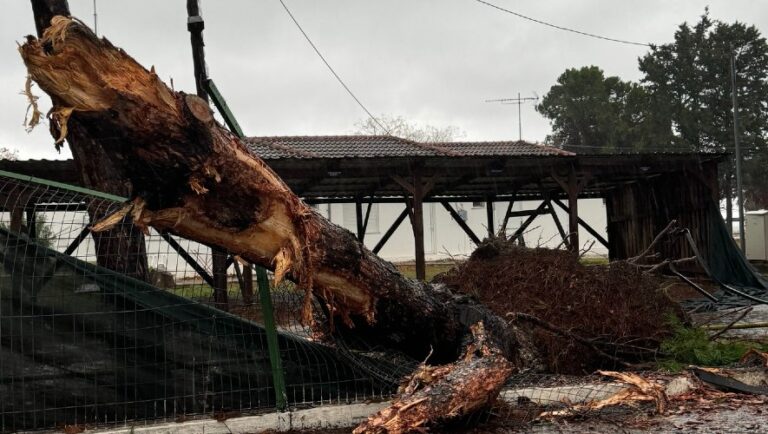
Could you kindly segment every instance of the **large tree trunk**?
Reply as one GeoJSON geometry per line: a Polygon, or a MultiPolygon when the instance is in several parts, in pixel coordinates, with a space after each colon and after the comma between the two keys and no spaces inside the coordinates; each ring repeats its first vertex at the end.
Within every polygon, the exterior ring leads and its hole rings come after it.
{"type": "MultiPolygon", "coordinates": [[[[56,17],[42,41],[31,38],[19,49],[31,76],[54,100],[54,119],[62,132],[74,121],[85,137],[111,137],[102,148],[117,170],[132,183],[134,196],[122,211],[96,225],[95,230],[107,229],[128,214],[140,228],[148,226],[226,250],[250,262],[274,270],[276,282],[288,276],[307,292],[302,318],[308,323],[313,320],[311,298],[314,294],[328,309],[331,330],[345,329],[387,343],[415,357],[423,357],[433,348],[433,362],[454,361],[460,354],[471,325],[483,320],[490,345],[517,366],[531,366],[534,356],[523,335],[478,304],[443,289],[404,278],[393,266],[370,252],[351,233],[328,222],[300,200],[264,162],[251,154],[237,137],[216,123],[207,104],[196,96],[173,92],[156,76],[104,39],[99,40],[88,28],[65,17],[56,17]]],[[[500,385],[512,370],[506,365],[498,367],[507,374],[493,377],[500,385]]]]}
{"type": "MultiPolygon", "coordinates": [[[[130,196],[130,183],[114,166],[103,148],[103,142],[108,141],[110,137],[88,135],[88,131],[74,117],[68,124],[67,138],[79,176],[81,184],[85,187],[99,191],[122,196],[130,196]]],[[[148,267],[143,234],[135,229],[131,224],[117,226],[107,231],[92,234],[96,251],[97,263],[101,266],[148,282],[148,267]]],[[[50,25],[51,19],[55,16],[70,16],[67,0],[31,0],[38,37],[42,37],[44,32],[50,25]]],[[[94,208],[87,210],[92,220],[104,213],[103,209],[94,208]]],[[[57,123],[51,122],[52,135],[58,138],[60,134],[57,123]]],[[[57,143],[57,149],[61,143],[57,143]]]]}

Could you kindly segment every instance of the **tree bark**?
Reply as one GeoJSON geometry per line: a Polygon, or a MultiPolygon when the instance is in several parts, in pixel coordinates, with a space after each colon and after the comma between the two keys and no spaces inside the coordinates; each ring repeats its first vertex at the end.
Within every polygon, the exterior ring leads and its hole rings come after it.
{"type": "MultiPolygon", "coordinates": [[[[112,137],[102,148],[119,173],[132,182],[134,196],[121,211],[93,226],[94,232],[108,229],[129,214],[138,227],[151,227],[223,249],[249,262],[274,270],[276,283],[288,276],[306,292],[302,316],[304,323],[313,322],[311,296],[316,296],[327,309],[331,330],[345,330],[396,348],[412,356],[422,358],[433,350],[433,363],[453,362],[461,353],[471,325],[483,321],[489,337],[485,342],[517,367],[531,367],[536,358],[524,334],[467,297],[453,294],[449,290],[404,278],[393,265],[370,253],[352,233],[331,223],[301,201],[263,161],[251,154],[241,140],[216,123],[208,105],[197,96],[173,92],[163,82],[105,39],[98,39],[86,26],[64,17],[56,17],[42,40],[31,39],[19,49],[31,76],[55,102],[53,120],[62,132],[68,123],[76,122],[86,137],[112,137]]],[[[495,380],[502,384],[511,371],[507,365],[496,367],[505,373],[495,380]]]]}
{"type": "Polygon", "coordinates": [[[353,434],[376,433],[399,434],[413,432],[424,432],[428,425],[463,417],[481,409],[486,408],[494,402],[507,377],[513,372],[513,366],[492,346],[488,346],[482,322],[472,327],[472,341],[456,363],[442,366],[431,366],[423,365],[405,380],[400,389],[400,395],[390,406],[371,416],[354,430],[353,434]]]}
{"type": "MultiPolygon", "coordinates": [[[[81,184],[85,187],[99,191],[122,196],[129,196],[131,188],[129,181],[117,171],[103,148],[103,143],[112,138],[106,135],[91,135],[75,118],[68,122],[67,138],[79,176],[81,184]]],[[[101,266],[148,282],[148,267],[143,234],[128,223],[101,233],[92,233],[96,251],[97,263],[101,266]]],[[[31,0],[38,37],[42,37],[45,30],[50,26],[51,20],[54,16],[70,16],[68,0],[31,0]]],[[[92,221],[106,210],[92,207],[88,211],[92,221]]],[[[57,138],[61,135],[58,126],[52,122],[51,127],[52,135],[57,138]]],[[[45,46],[46,51],[53,48],[49,46],[45,46]]],[[[55,146],[59,149],[60,143],[55,146]]]]}

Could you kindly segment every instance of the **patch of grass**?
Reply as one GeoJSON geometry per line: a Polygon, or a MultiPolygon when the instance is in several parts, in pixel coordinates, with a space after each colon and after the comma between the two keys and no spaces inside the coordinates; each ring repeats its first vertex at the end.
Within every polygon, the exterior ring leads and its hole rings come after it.
{"type": "Polygon", "coordinates": [[[672,328],[674,334],[660,345],[660,349],[666,355],[660,364],[660,368],[674,372],[680,371],[687,365],[714,366],[724,366],[737,362],[751,347],[763,350],[763,346],[752,342],[721,340],[710,341],[708,332],[701,328],[693,328],[684,326],[677,317],[671,316],[667,319],[672,328]]]}
{"type": "MultiPolygon", "coordinates": [[[[425,280],[429,282],[438,274],[445,272],[454,267],[454,263],[427,263],[425,266],[425,280]]],[[[403,275],[412,279],[416,279],[415,269],[415,265],[411,263],[394,264],[403,275]]]]}
{"type": "Polygon", "coordinates": [[[607,257],[593,256],[588,256],[590,257],[585,256],[585,257],[580,258],[580,263],[586,266],[601,265],[608,265],[609,261],[607,257]]]}

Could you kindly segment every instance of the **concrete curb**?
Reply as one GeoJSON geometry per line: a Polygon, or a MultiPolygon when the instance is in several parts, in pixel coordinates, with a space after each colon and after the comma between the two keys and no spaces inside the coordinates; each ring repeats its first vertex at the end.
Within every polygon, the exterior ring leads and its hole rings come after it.
{"type": "MultiPolygon", "coordinates": [[[[119,428],[90,430],[85,434],[254,434],[266,432],[284,432],[292,430],[301,430],[347,428],[358,425],[369,416],[387,407],[390,403],[386,401],[377,403],[364,404],[334,405],[291,411],[233,418],[220,422],[210,419],[189,421],[180,423],[168,423],[119,428]]],[[[508,402],[515,403],[520,399],[526,399],[539,404],[549,404],[561,402],[568,402],[573,404],[604,399],[627,387],[620,383],[595,383],[556,387],[534,387],[502,390],[500,397],[508,402]]],[[[667,393],[671,396],[686,392],[694,386],[684,375],[671,380],[667,386],[667,393]]]]}
{"type": "Polygon", "coordinates": [[[326,406],[315,408],[234,418],[219,422],[215,420],[196,420],[179,423],[168,423],[127,427],[115,429],[107,429],[89,430],[84,433],[91,434],[253,434],[267,431],[274,432],[284,432],[292,430],[351,427],[360,423],[370,415],[388,406],[389,402],[326,406]]]}

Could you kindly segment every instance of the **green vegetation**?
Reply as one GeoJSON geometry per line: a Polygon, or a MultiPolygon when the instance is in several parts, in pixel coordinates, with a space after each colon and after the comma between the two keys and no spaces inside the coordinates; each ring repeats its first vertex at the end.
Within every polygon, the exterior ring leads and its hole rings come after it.
{"type": "MultiPolygon", "coordinates": [[[[639,58],[640,81],[634,82],[607,75],[597,66],[570,68],[562,73],[537,107],[538,111],[551,121],[553,132],[546,140],[549,144],[582,153],[625,151],[732,151],[734,141],[731,86],[731,52],[735,53],[736,80],[738,87],[740,126],[746,205],[754,209],[768,206],[768,171],[764,170],[768,159],[768,43],[757,27],[739,22],[728,23],[711,18],[706,10],[697,23],[679,25],[670,43],[652,46],[648,52],[639,58]]],[[[730,184],[733,171],[732,163],[723,169],[722,188],[730,184]]]]}
{"type": "MultiPolygon", "coordinates": [[[[427,263],[425,269],[425,278],[428,283],[437,275],[447,271],[454,267],[454,263],[427,263]]],[[[394,264],[403,275],[412,279],[416,278],[415,269],[415,265],[411,263],[394,264]]]]}
{"type": "Polygon", "coordinates": [[[586,266],[603,265],[608,265],[609,261],[607,257],[593,256],[588,257],[584,257],[580,258],[580,263],[586,266]]]}
{"type": "Polygon", "coordinates": [[[660,368],[674,372],[680,371],[687,365],[712,366],[725,366],[736,362],[751,348],[755,348],[761,351],[765,351],[767,346],[752,342],[728,340],[710,340],[708,332],[701,328],[693,328],[684,326],[677,317],[671,315],[668,319],[674,334],[662,343],[660,348],[665,357],[660,364],[660,368]]]}

